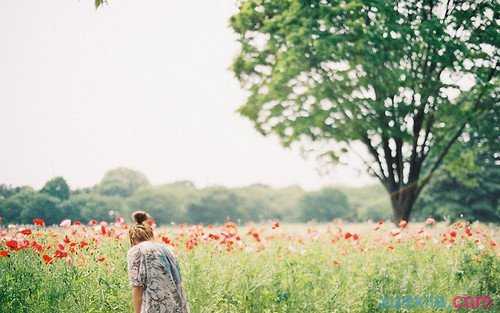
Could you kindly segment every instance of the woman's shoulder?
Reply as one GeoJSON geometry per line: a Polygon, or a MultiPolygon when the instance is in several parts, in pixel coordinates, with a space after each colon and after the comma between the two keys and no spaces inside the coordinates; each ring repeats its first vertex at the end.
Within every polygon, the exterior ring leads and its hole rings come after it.
{"type": "Polygon", "coordinates": [[[128,253],[127,251],[127,256],[130,257],[134,255],[136,255],[142,253],[141,248],[141,244],[143,243],[139,243],[139,244],[133,246],[129,248],[128,253]]]}

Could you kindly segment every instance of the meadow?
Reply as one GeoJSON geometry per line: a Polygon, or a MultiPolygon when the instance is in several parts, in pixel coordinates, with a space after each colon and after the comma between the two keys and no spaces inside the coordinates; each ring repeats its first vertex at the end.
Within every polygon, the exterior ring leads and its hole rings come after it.
{"type": "MultiPolygon", "coordinates": [[[[395,225],[389,222],[345,224],[339,221],[326,224],[291,224],[281,225],[277,222],[239,226],[231,222],[220,226],[182,225],[155,228],[156,239],[167,244],[174,250],[180,261],[184,285],[192,313],[234,313],[246,312],[281,313],[316,312],[321,313],[344,312],[439,312],[471,311],[471,306],[480,306],[472,312],[500,312],[500,251],[497,244],[500,233],[498,227],[461,221],[450,225],[429,220],[425,223],[395,225]],[[489,296],[486,298],[465,298],[465,296],[489,296]]],[[[30,226],[11,225],[0,230],[0,311],[13,313],[78,312],[132,312],[125,257],[129,244],[127,236],[128,225],[121,219],[111,224],[93,221],[87,226],[65,220],[59,227],[45,227],[44,222],[38,219],[30,226]]]]}

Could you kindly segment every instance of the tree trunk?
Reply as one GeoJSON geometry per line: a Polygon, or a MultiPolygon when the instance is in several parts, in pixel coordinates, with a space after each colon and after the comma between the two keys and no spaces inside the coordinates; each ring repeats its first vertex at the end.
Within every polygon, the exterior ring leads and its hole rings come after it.
{"type": "Polygon", "coordinates": [[[393,222],[397,224],[402,220],[409,221],[412,209],[418,195],[418,188],[416,184],[413,184],[409,186],[404,186],[393,192],[390,195],[393,212],[393,222]]]}

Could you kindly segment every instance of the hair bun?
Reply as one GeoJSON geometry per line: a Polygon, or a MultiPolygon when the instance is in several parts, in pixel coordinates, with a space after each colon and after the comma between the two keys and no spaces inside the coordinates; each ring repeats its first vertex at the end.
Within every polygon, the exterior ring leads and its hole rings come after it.
{"type": "Polygon", "coordinates": [[[134,220],[135,220],[137,224],[141,224],[149,218],[149,216],[146,212],[142,211],[136,211],[132,213],[132,216],[134,220]]]}

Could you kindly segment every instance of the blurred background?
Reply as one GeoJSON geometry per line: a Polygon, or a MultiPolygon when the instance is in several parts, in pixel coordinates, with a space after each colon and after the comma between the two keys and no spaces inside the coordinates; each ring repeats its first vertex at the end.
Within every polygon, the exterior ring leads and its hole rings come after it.
{"type": "MultiPolygon", "coordinates": [[[[232,16],[244,18],[245,11],[232,1],[149,1],[145,3],[130,0],[114,1],[97,9],[92,1],[33,1],[5,0],[0,5],[0,143],[0,213],[3,223],[30,223],[34,218],[43,217],[49,225],[65,218],[87,222],[92,219],[113,221],[117,216],[128,216],[133,210],[146,209],[161,223],[221,223],[228,219],[241,222],[279,219],[292,222],[327,221],[337,218],[353,221],[387,219],[393,216],[391,200],[383,185],[365,171],[362,159],[370,155],[362,149],[342,153],[334,164],[323,164],[317,153],[304,152],[303,145],[293,143],[284,148],[279,134],[260,135],[249,121],[236,112],[251,94],[233,68],[240,49],[238,27],[229,23],[232,16]]],[[[500,192],[498,164],[488,163],[456,176],[457,163],[436,173],[433,184],[416,201],[413,218],[457,219],[461,217],[496,222],[500,221],[498,198],[500,192]]]]}

